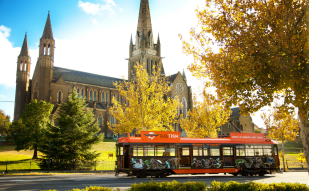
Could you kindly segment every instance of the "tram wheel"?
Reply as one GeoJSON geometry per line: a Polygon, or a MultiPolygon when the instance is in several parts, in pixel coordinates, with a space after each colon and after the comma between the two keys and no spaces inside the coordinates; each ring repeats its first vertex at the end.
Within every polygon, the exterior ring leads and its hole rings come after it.
{"type": "Polygon", "coordinates": [[[248,176],[248,172],[246,171],[244,171],[240,174],[243,176],[248,176]]]}
{"type": "Polygon", "coordinates": [[[147,173],[143,171],[141,173],[140,171],[137,175],[137,178],[146,178],[147,177],[147,173]]]}
{"type": "Polygon", "coordinates": [[[166,178],[168,176],[168,172],[166,171],[162,171],[160,174],[161,179],[162,178],[166,178]]]}
{"type": "Polygon", "coordinates": [[[260,171],[258,174],[260,175],[258,176],[264,176],[265,175],[264,171],[260,171]]]}
{"type": "Polygon", "coordinates": [[[239,174],[237,173],[233,173],[233,176],[237,176],[239,174]]]}

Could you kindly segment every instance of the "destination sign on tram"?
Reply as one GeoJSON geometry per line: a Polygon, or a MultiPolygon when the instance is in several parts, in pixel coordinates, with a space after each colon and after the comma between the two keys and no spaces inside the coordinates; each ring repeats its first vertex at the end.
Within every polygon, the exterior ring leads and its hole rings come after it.
{"type": "Polygon", "coordinates": [[[167,142],[174,141],[180,141],[180,132],[171,132],[153,131],[141,131],[141,140],[144,141],[169,141],[167,142]]]}
{"type": "Polygon", "coordinates": [[[259,142],[264,141],[264,134],[262,133],[235,133],[231,132],[230,135],[230,137],[231,141],[238,142],[245,142],[243,141],[249,142],[247,141],[252,142],[259,142]]]}

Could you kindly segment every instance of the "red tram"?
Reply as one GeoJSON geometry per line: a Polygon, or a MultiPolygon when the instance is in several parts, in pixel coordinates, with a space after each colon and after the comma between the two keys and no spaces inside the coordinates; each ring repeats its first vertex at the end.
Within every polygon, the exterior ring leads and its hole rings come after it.
{"type": "Polygon", "coordinates": [[[230,136],[225,138],[184,138],[180,137],[180,132],[156,132],[142,131],[140,135],[136,135],[132,138],[128,133],[123,137],[118,139],[116,147],[117,158],[116,165],[116,176],[121,172],[140,178],[144,178],[148,176],[161,177],[165,177],[172,174],[183,174],[228,173],[236,176],[239,174],[243,176],[254,175],[263,176],[279,170],[279,163],[277,142],[266,138],[260,133],[230,133],[230,136]]]}

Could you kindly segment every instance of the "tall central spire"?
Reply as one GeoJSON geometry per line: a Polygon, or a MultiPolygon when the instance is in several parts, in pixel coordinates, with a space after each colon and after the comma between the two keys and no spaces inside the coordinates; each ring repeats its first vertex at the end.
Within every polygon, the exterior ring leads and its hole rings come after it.
{"type": "Polygon", "coordinates": [[[26,32],[23,44],[21,49],[20,56],[29,56],[28,45],[27,38],[27,34],[26,32]]]}
{"type": "Polygon", "coordinates": [[[150,33],[152,33],[152,29],[151,20],[149,4],[149,0],[141,0],[140,7],[138,23],[137,31],[139,32],[139,36],[141,37],[144,31],[144,33],[147,41],[150,33]]]}

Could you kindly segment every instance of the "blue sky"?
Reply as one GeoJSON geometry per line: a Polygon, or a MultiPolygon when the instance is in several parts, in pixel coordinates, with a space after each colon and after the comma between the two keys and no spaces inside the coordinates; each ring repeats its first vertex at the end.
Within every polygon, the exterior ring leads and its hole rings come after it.
{"type": "MultiPolygon", "coordinates": [[[[60,67],[120,78],[123,76],[127,79],[127,62],[124,58],[128,58],[130,37],[132,33],[134,42],[138,19],[140,0],[43,0],[20,1],[12,0],[0,0],[0,101],[15,101],[15,87],[16,65],[17,60],[23,41],[26,31],[28,35],[28,43],[31,60],[31,70],[30,79],[32,77],[38,55],[38,44],[43,32],[48,12],[50,12],[53,34],[55,41],[55,54],[54,65],[60,67]]],[[[193,58],[182,53],[182,45],[177,34],[182,34],[186,40],[189,38],[189,32],[191,27],[195,27],[197,23],[195,12],[198,6],[203,8],[204,0],[149,0],[154,37],[155,43],[159,32],[162,46],[162,57],[166,57],[163,61],[166,74],[173,74],[185,70],[188,81],[188,85],[193,87],[193,92],[197,93],[199,88],[203,86],[203,82],[194,78],[186,68],[193,62],[193,58]]],[[[0,109],[12,117],[14,112],[14,102],[0,102],[0,109]]],[[[261,126],[260,122],[256,123],[261,126]]]]}

